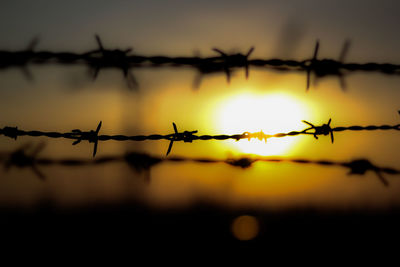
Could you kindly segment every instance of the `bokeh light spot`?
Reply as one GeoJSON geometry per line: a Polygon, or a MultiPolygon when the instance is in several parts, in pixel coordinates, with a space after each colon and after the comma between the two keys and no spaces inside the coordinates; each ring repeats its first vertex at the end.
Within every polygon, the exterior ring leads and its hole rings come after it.
{"type": "Polygon", "coordinates": [[[237,240],[245,241],[254,239],[259,233],[259,223],[257,219],[255,217],[247,215],[243,215],[238,217],[233,220],[232,227],[232,233],[237,240]]]}

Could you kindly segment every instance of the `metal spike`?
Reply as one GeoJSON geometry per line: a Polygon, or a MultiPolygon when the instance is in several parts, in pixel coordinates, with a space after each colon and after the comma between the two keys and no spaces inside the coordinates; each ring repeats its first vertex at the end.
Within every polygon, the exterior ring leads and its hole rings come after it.
{"type": "Polygon", "coordinates": [[[319,49],[319,40],[317,40],[316,43],[313,56],[313,60],[316,60],[317,58],[318,53],[319,49]]]}
{"type": "Polygon", "coordinates": [[[96,132],[98,134],[102,125],[102,121],[100,121],[97,127],[96,132]]]}
{"type": "Polygon", "coordinates": [[[199,89],[202,81],[202,77],[203,78],[201,74],[197,74],[194,79],[193,81],[192,88],[195,90],[199,89]]]}
{"type": "Polygon", "coordinates": [[[255,48],[253,47],[255,46],[251,47],[246,55],[246,57],[247,59],[254,50],[255,48]]]}
{"type": "Polygon", "coordinates": [[[137,90],[139,88],[139,84],[137,80],[134,75],[130,72],[128,72],[127,75],[126,80],[127,78],[127,82],[129,89],[137,90]]]}
{"type": "Polygon", "coordinates": [[[128,72],[128,68],[127,67],[123,67],[122,69],[124,77],[125,78],[127,78],[128,72]]]}
{"type": "Polygon", "coordinates": [[[174,140],[171,140],[169,144],[168,149],[166,155],[167,157],[171,151],[173,144],[174,140]]]}
{"type": "Polygon", "coordinates": [[[344,43],[342,47],[342,48],[339,58],[339,62],[343,63],[344,60],[349,50],[351,43],[351,41],[347,39],[344,43]]]}
{"type": "Polygon", "coordinates": [[[96,80],[99,72],[100,71],[100,67],[96,67],[93,75],[93,80],[96,80]]]}
{"type": "Polygon", "coordinates": [[[376,174],[378,178],[383,184],[384,186],[388,187],[389,185],[389,183],[379,171],[376,171],[376,174]]]}
{"type": "Polygon", "coordinates": [[[311,123],[307,121],[303,120],[302,121],[302,122],[307,124],[312,127],[313,127],[315,126],[311,123]]]}
{"type": "Polygon", "coordinates": [[[224,57],[228,56],[227,55],[227,54],[224,53],[224,52],[217,48],[213,48],[212,50],[220,54],[224,57]]]}
{"type": "Polygon", "coordinates": [[[97,154],[98,141],[97,139],[94,144],[93,158],[94,156],[95,158],[96,152],[97,154]]]}
{"type": "Polygon", "coordinates": [[[343,91],[346,91],[347,87],[345,80],[342,74],[339,74],[339,80],[340,86],[343,91]]]}
{"type": "Polygon", "coordinates": [[[101,51],[104,51],[104,49],[100,38],[99,35],[96,34],[95,37],[99,47],[101,51]]]}
{"type": "Polygon", "coordinates": [[[307,69],[307,73],[306,86],[306,91],[308,91],[310,86],[310,79],[311,73],[311,69],[309,69],[311,68],[307,69]]]}
{"type": "Polygon", "coordinates": [[[227,83],[230,84],[231,77],[231,73],[228,67],[225,69],[225,70],[227,78],[227,83]]]}
{"type": "Polygon", "coordinates": [[[25,77],[27,81],[33,81],[34,79],[34,78],[30,70],[25,66],[24,65],[21,69],[23,74],[25,77]]]}
{"type": "Polygon", "coordinates": [[[29,44],[27,48],[27,51],[33,51],[35,47],[36,47],[39,42],[39,37],[37,36],[33,38],[29,44]]]}
{"type": "Polygon", "coordinates": [[[44,142],[40,142],[42,143],[39,143],[37,147],[36,147],[32,153],[33,156],[35,156],[41,152],[44,148],[45,147],[45,143],[44,142]]]}
{"type": "Polygon", "coordinates": [[[45,176],[37,167],[36,165],[32,165],[31,167],[33,171],[38,177],[39,179],[44,180],[45,180],[46,177],[45,176]]]}

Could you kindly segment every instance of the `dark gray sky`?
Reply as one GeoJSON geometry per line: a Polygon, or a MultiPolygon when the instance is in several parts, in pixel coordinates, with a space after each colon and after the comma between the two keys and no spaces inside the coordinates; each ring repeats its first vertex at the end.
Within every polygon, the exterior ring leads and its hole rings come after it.
{"type": "Polygon", "coordinates": [[[257,53],[268,54],[271,43],[277,42],[278,35],[286,21],[291,20],[305,28],[303,39],[306,43],[313,43],[316,38],[320,38],[325,47],[323,51],[338,50],[337,46],[346,38],[351,38],[356,48],[351,53],[352,57],[357,58],[361,57],[386,60],[395,55],[400,44],[398,32],[400,3],[394,0],[373,1],[357,0],[319,1],[321,0],[285,1],[162,1],[155,0],[139,1],[1,1],[0,6],[0,48],[22,48],[32,36],[39,35],[41,39],[40,48],[83,49],[93,45],[93,33],[100,33],[108,44],[117,46],[132,45],[139,51],[165,53],[180,50],[189,53],[194,49],[202,49],[215,45],[231,46],[236,49],[251,44],[258,44],[257,53]]]}

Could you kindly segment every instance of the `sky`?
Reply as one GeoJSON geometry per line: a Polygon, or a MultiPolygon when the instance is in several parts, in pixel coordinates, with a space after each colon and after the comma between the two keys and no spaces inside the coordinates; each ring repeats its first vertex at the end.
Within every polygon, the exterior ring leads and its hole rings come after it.
{"type": "MultiPolygon", "coordinates": [[[[102,134],[167,134],[173,132],[172,121],[182,130],[198,130],[199,134],[230,134],[248,131],[281,132],[305,129],[304,120],[320,125],[332,118],[332,126],[399,124],[399,77],[374,73],[356,72],[345,76],[348,88],[343,92],[336,77],[319,80],[306,92],[306,73],[268,71],[253,68],[247,81],[243,69],[236,70],[229,85],[223,74],[204,76],[197,91],[191,86],[197,74],[194,68],[138,68],[132,70],[139,83],[138,91],[129,91],[119,70],[102,70],[95,81],[88,75],[89,69],[83,65],[44,64],[27,66],[34,79],[29,82],[19,68],[0,69],[0,127],[17,125],[20,129],[67,132],[73,129],[92,130],[102,121],[102,134]]],[[[0,1],[0,50],[24,50],[34,37],[40,38],[35,51],[66,51],[80,53],[96,48],[95,33],[101,37],[104,47],[111,49],[133,48],[132,54],[180,56],[217,56],[212,48],[244,53],[254,46],[251,58],[277,58],[301,60],[311,58],[316,40],[320,41],[319,57],[337,59],[344,41],[351,40],[351,46],[345,62],[400,62],[398,32],[400,3],[396,1],[157,1],[145,1],[66,1],[0,1]]],[[[299,206],[329,208],[386,208],[399,205],[400,184],[396,176],[388,176],[390,187],[384,187],[372,172],[362,176],[348,176],[345,169],[291,164],[257,163],[249,169],[244,170],[221,164],[211,165],[166,163],[152,168],[150,184],[145,182],[142,173],[136,173],[122,163],[108,166],[78,168],[42,167],[47,178],[45,182],[36,178],[29,169],[12,169],[0,173],[0,205],[29,206],[48,198],[58,205],[80,205],[89,203],[140,200],[156,206],[189,205],[197,201],[209,201],[218,205],[276,208],[299,206]]],[[[316,140],[311,136],[291,137],[268,141],[267,145],[257,142],[250,146],[248,141],[217,141],[174,144],[172,155],[221,158],[246,154],[345,161],[365,157],[378,165],[398,167],[398,132],[337,132],[334,145],[326,135],[316,140]]],[[[0,136],[0,152],[11,151],[26,143],[46,142],[46,147],[40,155],[57,158],[73,157],[90,159],[92,146],[86,142],[72,147],[70,140],[22,137],[16,141],[0,136]]],[[[130,149],[164,157],[169,141],[119,143],[110,141],[99,144],[98,156],[122,153],[130,149]]]]}

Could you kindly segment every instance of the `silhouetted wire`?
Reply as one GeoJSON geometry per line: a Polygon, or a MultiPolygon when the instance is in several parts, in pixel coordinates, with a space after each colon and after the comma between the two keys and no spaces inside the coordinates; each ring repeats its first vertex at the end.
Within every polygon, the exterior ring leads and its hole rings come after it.
{"type": "Polygon", "coordinates": [[[337,60],[333,59],[317,59],[320,46],[319,40],[317,40],[312,58],[303,60],[292,60],[275,58],[269,59],[248,59],[255,48],[251,47],[246,54],[239,53],[229,54],[218,48],[213,48],[213,51],[217,52],[219,56],[205,57],[196,56],[190,57],[151,56],[139,55],[140,54],[131,55],[132,48],[123,49],[106,49],[103,44],[99,36],[95,34],[95,38],[98,48],[84,53],[41,51],[34,51],[35,46],[37,46],[38,40],[34,39],[28,46],[27,50],[17,51],[0,51],[0,68],[18,67],[22,69],[27,78],[31,79],[32,77],[27,68],[27,64],[37,64],[56,63],[68,65],[75,64],[86,64],[92,71],[93,79],[96,79],[101,69],[112,68],[121,70],[128,83],[129,88],[138,88],[138,82],[130,71],[133,67],[160,66],[189,67],[195,68],[198,72],[193,84],[193,88],[199,88],[202,76],[214,73],[224,73],[229,84],[231,78],[231,74],[234,69],[241,68],[245,68],[245,77],[248,78],[250,66],[261,67],[285,71],[304,71],[307,75],[306,89],[309,89],[311,82],[311,74],[315,74],[315,80],[330,76],[335,76],[339,78],[341,88],[346,89],[343,71],[351,72],[358,71],[378,72],[386,74],[400,74],[400,64],[368,62],[369,63],[344,63],[345,58],[348,53],[350,45],[350,41],[346,40],[343,45],[342,49],[337,60]]]}
{"type": "Polygon", "coordinates": [[[55,138],[63,138],[75,140],[72,144],[75,145],[83,141],[94,143],[93,158],[96,154],[99,141],[107,141],[111,140],[118,141],[135,141],[158,140],[166,140],[170,141],[167,151],[167,155],[171,152],[174,142],[180,142],[191,143],[196,140],[225,140],[232,139],[238,141],[242,139],[256,139],[267,142],[267,139],[274,138],[281,138],[290,136],[307,135],[313,135],[316,140],[321,135],[325,136],[330,135],[332,144],[334,141],[334,132],[355,131],[400,130],[400,124],[392,125],[375,125],[361,126],[355,125],[351,126],[331,127],[331,118],[328,123],[317,126],[307,121],[302,121],[310,127],[300,131],[292,131],[284,133],[266,134],[261,131],[253,133],[247,132],[239,134],[228,135],[224,134],[218,135],[196,135],[197,131],[187,131],[179,132],[175,123],[173,121],[173,133],[164,135],[158,134],[126,136],[128,135],[98,135],[102,124],[101,120],[95,130],[83,131],[76,129],[66,133],[56,132],[30,131],[21,130],[16,127],[8,127],[0,128],[0,134],[16,140],[20,136],[42,137],[55,138]]]}
{"type": "Polygon", "coordinates": [[[101,165],[117,162],[126,162],[131,168],[140,173],[144,172],[148,181],[150,178],[150,170],[155,166],[162,163],[171,162],[180,163],[189,162],[203,164],[209,164],[224,163],[234,167],[245,169],[252,167],[255,162],[264,162],[275,163],[284,162],[296,164],[304,164],[339,167],[346,168],[349,170],[348,174],[352,175],[356,174],[360,175],[364,175],[369,171],[375,173],[380,181],[386,186],[390,185],[383,174],[396,175],[400,174],[400,170],[394,168],[377,166],[366,159],[357,159],[349,161],[342,161],[320,160],[280,158],[278,157],[244,156],[237,158],[218,159],[212,158],[188,157],[177,156],[165,157],[154,156],[144,153],[134,152],[130,152],[120,155],[102,156],[95,159],[71,158],[52,158],[38,157],[44,146],[42,142],[38,146],[34,147],[30,144],[25,145],[12,152],[4,153],[0,153],[0,162],[3,162],[6,172],[12,167],[21,169],[24,168],[29,168],[41,179],[45,178],[44,174],[39,170],[39,166],[47,166],[52,165],[70,167],[101,165]]]}

